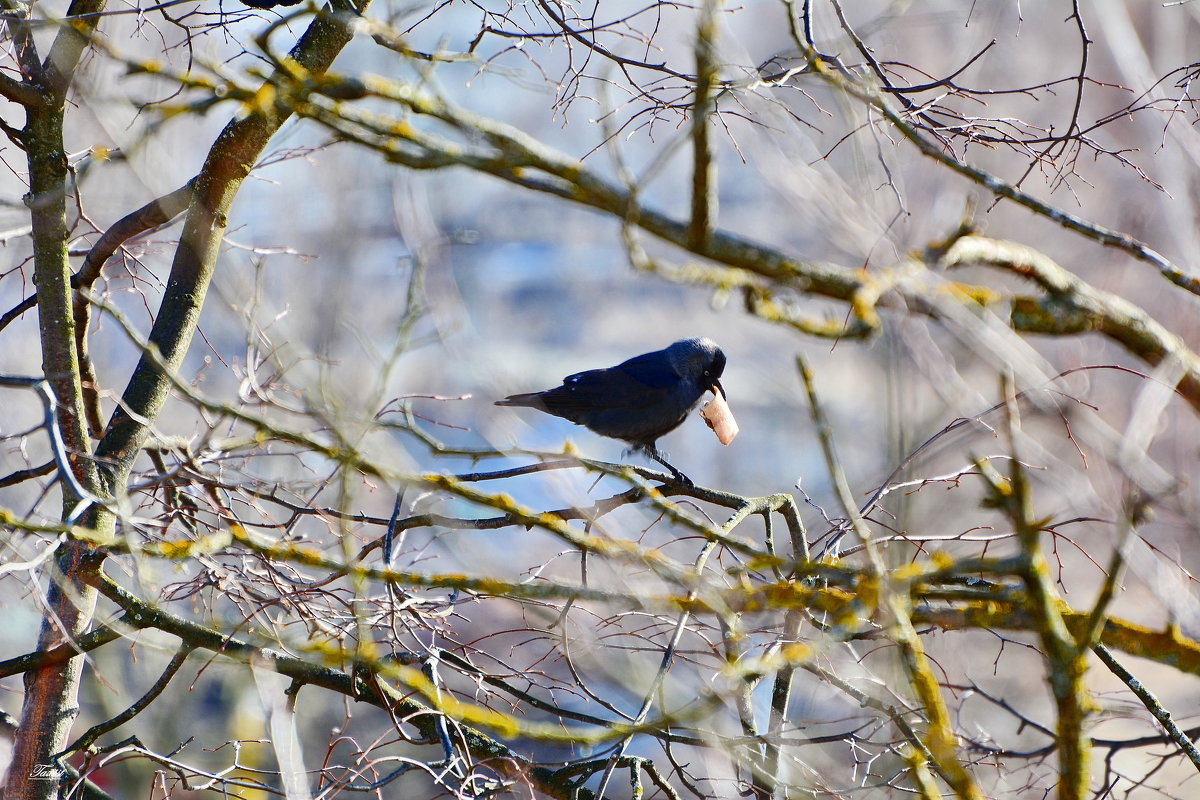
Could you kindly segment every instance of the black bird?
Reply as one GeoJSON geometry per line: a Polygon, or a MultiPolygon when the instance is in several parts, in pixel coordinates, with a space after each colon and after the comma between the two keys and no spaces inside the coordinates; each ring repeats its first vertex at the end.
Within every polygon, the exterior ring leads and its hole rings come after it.
{"type": "Polygon", "coordinates": [[[657,439],[680,425],[706,392],[725,394],[720,379],[726,364],[726,356],[714,342],[706,338],[693,338],[677,341],[664,349],[637,356],[613,367],[586,371],[566,376],[561,386],[546,391],[512,395],[495,403],[499,406],[531,407],[571,421],[603,436],[624,440],[636,451],[640,451],[669,469],[677,481],[690,484],[690,480],[664,459],[655,446],[657,439]]]}

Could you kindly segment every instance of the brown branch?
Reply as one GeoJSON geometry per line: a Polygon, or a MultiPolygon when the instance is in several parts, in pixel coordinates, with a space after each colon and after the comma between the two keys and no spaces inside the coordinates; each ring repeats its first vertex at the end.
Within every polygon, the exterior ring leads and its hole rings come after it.
{"type": "Polygon", "coordinates": [[[180,645],[161,675],[141,697],[122,712],[108,720],[90,728],[64,750],[60,757],[79,750],[87,750],[101,736],[125,724],[146,708],[161,695],[195,649],[192,645],[184,641],[180,645]]]}
{"type": "MultiPolygon", "coordinates": [[[[275,133],[292,114],[289,108],[270,103],[228,124],[215,141],[198,176],[192,182],[194,193],[164,294],[149,339],[171,373],[182,363],[196,329],[202,305],[216,266],[216,261],[232,204],[244,180],[275,133]]],[[[143,353],[97,448],[97,456],[105,465],[105,480],[113,489],[123,484],[168,396],[172,381],[147,353],[143,353]]],[[[353,36],[354,22],[344,13],[325,11],[318,14],[292,49],[287,63],[265,82],[269,85],[294,71],[320,77],[353,36]]],[[[362,0],[358,10],[364,11],[371,0],[362,0]]]]}
{"type": "Polygon", "coordinates": [[[46,101],[39,88],[43,80],[42,67],[34,38],[32,26],[29,18],[32,7],[16,0],[0,0],[0,6],[7,12],[4,21],[12,37],[16,60],[25,84],[29,86],[37,95],[27,107],[44,105],[46,101]]]}
{"type": "Polygon", "coordinates": [[[75,290],[73,302],[76,348],[80,365],[84,406],[89,430],[93,438],[100,438],[103,428],[103,422],[100,415],[99,384],[88,349],[88,331],[90,323],[90,304],[81,290],[89,291],[100,276],[105,263],[123,244],[138,235],[164,224],[187,210],[192,194],[192,181],[176,190],[153,200],[119,220],[107,229],[89,250],[79,270],[72,278],[72,285],[75,290]]]}
{"type": "MultiPolygon", "coordinates": [[[[678,72],[667,67],[665,63],[654,64],[623,57],[606,48],[593,39],[586,38],[581,31],[572,28],[561,15],[556,12],[548,0],[536,0],[544,12],[560,28],[566,36],[577,41],[589,50],[623,67],[636,67],[661,72],[691,82],[693,78],[683,73],[678,72]]],[[[499,31],[490,31],[497,34],[499,31]]]]}
{"type": "MultiPolygon", "coordinates": [[[[98,473],[89,453],[70,302],[70,264],[67,249],[69,234],[66,217],[68,189],[64,124],[67,93],[98,16],[60,27],[44,63],[39,66],[23,8],[16,10],[21,20],[9,24],[25,79],[44,93],[43,101],[26,107],[24,140],[30,187],[25,199],[32,225],[34,280],[37,287],[39,337],[46,391],[55,400],[55,423],[47,429],[61,437],[72,480],[62,480],[63,518],[69,518],[83,498],[100,494],[98,473]]],[[[46,800],[58,791],[53,781],[28,781],[40,767],[53,763],[52,757],[67,741],[77,708],[82,658],[74,658],[60,665],[45,666],[25,674],[19,738],[14,743],[4,791],[6,800],[46,800]]],[[[57,573],[42,602],[43,616],[37,641],[39,650],[76,640],[92,626],[97,592],[85,582],[100,561],[88,544],[69,540],[57,553],[57,573]]],[[[67,14],[95,13],[104,7],[104,0],[72,0],[67,14]]],[[[111,526],[112,518],[93,505],[83,524],[95,527],[111,526]]]]}
{"type": "Polygon", "coordinates": [[[0,678],[9,677],[64,662],[76,656],[98,648],[121,637],[119,629],[130,624],[129,616],[123,616],[113,624],[100,626],[80,636],[75,640],[44,650],[38,650],[0,662],[0,678]]]}
{"type": "Polygon", "coordinates": [[[53,473],[56,468],[56,460],[52,460],[38,466],[15,471],[7,475],[0,478],[0,488],[11,486],[35,478],[44,476],[53,473]]]}
{"type": "Polygon", "coordinates": [[[43,99],[41,93],[31,85],[17,80],[11,77],[6,73],[0,72],[0,95],[13,102],[28,107],[41,103],[43,99]]]}

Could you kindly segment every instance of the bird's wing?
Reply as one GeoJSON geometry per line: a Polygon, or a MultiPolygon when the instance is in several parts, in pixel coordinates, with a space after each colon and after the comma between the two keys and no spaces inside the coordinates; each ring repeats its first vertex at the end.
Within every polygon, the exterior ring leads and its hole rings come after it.
{"type": "Polygon", "coordinates": [[[659,359],[649,358],[653,353],[631,359],[613,368],[591,370],[574,374],[565,378],[562,386],[541,395],[549,408],[563,411],[578,410],[629,408],[633,409],[653,406],[669,396],[678,383],[679,377],[659,359]]]}

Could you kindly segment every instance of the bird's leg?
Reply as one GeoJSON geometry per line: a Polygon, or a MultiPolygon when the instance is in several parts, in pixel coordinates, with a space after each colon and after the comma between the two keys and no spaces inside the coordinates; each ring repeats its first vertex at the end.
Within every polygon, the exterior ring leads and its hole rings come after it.
{"type": "Polygon", "coordinates": [[[679,483],[689,487],[694,486],[693,481],[681,472],[664,458],[653,443],[641,447],[641,450],[649,457],[667,468],[671,473],[674,480],[679,483]]]}

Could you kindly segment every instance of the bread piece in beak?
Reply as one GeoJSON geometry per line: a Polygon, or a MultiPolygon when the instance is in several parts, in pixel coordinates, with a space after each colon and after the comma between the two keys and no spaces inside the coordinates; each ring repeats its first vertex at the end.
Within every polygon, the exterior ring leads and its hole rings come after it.
{"type": "Polygon", "coordinates": [[[722,445],[729,445],[739,432],[739,427],[726,401],[723,388],[718,382],[716,386],[720,391],[714,391],[714,399],[704,405],[700,412],[700,414],[709,428],[713,430],[722,445]]]}

